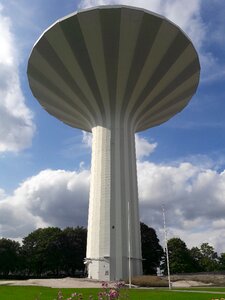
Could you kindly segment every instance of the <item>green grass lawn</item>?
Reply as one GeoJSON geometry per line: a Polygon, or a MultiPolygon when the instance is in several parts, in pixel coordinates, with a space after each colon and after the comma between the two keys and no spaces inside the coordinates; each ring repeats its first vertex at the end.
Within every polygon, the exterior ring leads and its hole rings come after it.
{"type": "MultiPolygon", "coordinates": [[[[126,290],[121,293],[127,293],[129,298],[123,297],[123,299],[136,300],[152,300],[150,299],[159,300],[206,300],[210,300],[213,298],[217,298],[224,297],[225,295],[213,294],[213,289],[211,294],[178,292],[173,292],[166,290],[135,289],[130,290],[126,290]]],[[[33,287],[27,286],[0,286],[0,300],[51,300],[56,299],[59,289],[53,288],[40,287],[32,286],[33,287]]],[[[72,292],[82,293],[84,298],[82,299],[89,299],[89,295],[93,295],[95,300],[97,300],[97,296],[98,292],[103,290],[91,288],[93,289],[60,289],[63,293],[65,299],[70,296],[72,292]]],[[[207,288],[204,289],[207,290],[207,288]]]]}
{"type": "MultiPolygon", "coordinates": [[[[204,291],[219,292],[225,292],[225,287],[215,287],[209,286],[211,287],[197,287],[181,288],[175,288],[173,289],[180,290],[193,290],[204,291]]],[[[225,294],[224,297],[225,299],[225,294]]]]}

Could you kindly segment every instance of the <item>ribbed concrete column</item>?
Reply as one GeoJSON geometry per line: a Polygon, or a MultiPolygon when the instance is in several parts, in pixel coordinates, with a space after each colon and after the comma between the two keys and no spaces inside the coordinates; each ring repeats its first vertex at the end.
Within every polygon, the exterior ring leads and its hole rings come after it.
{"type": "Polygon", "coordinates": [[[132,238],[130,241],[131,247],[131,271],[132,275],[140,275],[142,271],[140,232],[137,191],[136,163],[134,133],[130,130],[120,126],[112,126],[109,128],[98,126],[92,129],[93,136],[91,181],[89,209],[87,249],[88,277],[103,280],[116,280],[128,278],[128,262],[129,258],[128,249],[129,238],[128,233],[128,200],[130,207],[130,230],[132,238]]]}

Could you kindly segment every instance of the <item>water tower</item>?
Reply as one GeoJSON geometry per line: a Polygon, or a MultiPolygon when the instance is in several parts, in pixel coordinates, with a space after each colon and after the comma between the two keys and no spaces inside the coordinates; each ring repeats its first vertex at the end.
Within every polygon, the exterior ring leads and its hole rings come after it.
{"type": "Polygon", "coordinates": [[[104,6],[78,12],[59,20],[44,32],[34,46],[28,62],[28,77],[31,90],[45,110],[68,125],[93,133],[91,177],[88,222],[87,257],[88,273],[89,278],[104,280],[117,280],[127,278],[130,265],[132,276],[142,274],[142,263],[138,201],[135,144],[134,134],[167,121],[186,106],[195,92],[199,81],[200,66],[198,56],[191,42],[181,29],[164,17],[142,9],[125,6],[104,6]]]}

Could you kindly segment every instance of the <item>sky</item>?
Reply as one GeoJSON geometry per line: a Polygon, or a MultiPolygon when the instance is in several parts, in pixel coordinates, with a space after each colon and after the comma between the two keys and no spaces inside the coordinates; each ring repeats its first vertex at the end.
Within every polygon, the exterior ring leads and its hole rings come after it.
{"type": "Polygon", "coordinates": [[[32,47],[44,30],[59,18],[78,10],[99,5],[122,4],[144,8],[162,15],[174,22],[184,30],[191,39],[199,54],[201,66],[201,78],[197,92],[187,107],[169,121],[157,127],[147,130],[136,135],[136,143],[140,215],[141,221],[155,229],[163,246],[163,228],[162,205],[165,207],[168,238],[179,237],[184,240],[189,248],[207,242],[219,252],[225,252],[225,102],[225,2],[220,0],[188,0],[188,6],[186,0],[53,0],[33,0],[32,3],[26,0],[0,0],[0,237],[20,240],[38,227],[55,226],[62,228],[69,226],[87,226],[88,203],[91,159],[91,135],[65,125],[45,112],[30,92],[26,73],[27,63],[32,47]]]}

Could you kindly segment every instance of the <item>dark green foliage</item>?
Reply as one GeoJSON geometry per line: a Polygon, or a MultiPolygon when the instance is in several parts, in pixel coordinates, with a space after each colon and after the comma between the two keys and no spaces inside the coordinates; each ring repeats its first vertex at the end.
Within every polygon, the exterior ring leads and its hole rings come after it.
{"type": "MultiPolygon", "coordinates": [[[[18,243],[14,241],[3,239],[0,240],[0,253],[3,253],[0,257],[0,275],[5,276],[10,275],[43,277],[50,276],[75,276],[84,272],[84,259],[86,254],[87,229],[79,226],[75,228],[66,228],[62,230],[56,227],[41,228],[34,231],[24,238],[22,246],[18,243]]],[[[163,253],[162,247],[159,245],[159,241],[154,229],[150,228],[142,222],[141,224],[142,246],[142,251],[144,259],[143,265],[145,274],[155,274],[157,266],[159,266],[161,257],[163,253]]]]}
{"type": "Polygon", "coordinates": [[[145,224],[141,222],[141,240],[142,248],[143,266],[143,272],[145,275],[150,274],[156,274],[157,268],[160,264],[161,259],[163,254],[163,250],[160,244],[159,245],[159,240],[154,229],[149,227],[145,224]]]}
{"type": "Polygon", "coordinates": [[[195,268],[194,262],[186,245],[180,238],[173,238],[168,241],[168,249],[170,266],[170,270],[171,274],[179,273],[183,273],[194,272],[195,268]]]}
{"type": "Polygon", "coordinates": [[[198,268],[198,270],[208,272],[217,271],[220,269],[220,265],[219,263],[220,259],[219,259],[217,254],[214,250],[214,248],[207,243],[203,243],[200,247],[201,248],[193,247],[190,251],[191,255],[194,260],[196,265],[198,268]]]}
{"type": "Polygon", "coordinates": [[[203,243],[200,248],[200,250],[202,254],[201,265],[204,270],[208,272],[213,271],[219,270],[218,269],[218,256],[216,252],[215,253],[214,248],[207,243],[203,243]]]}
{"type": "Polygon", "coordinates": [[[63,230],[55,227],[50,227],[46,228],[41,228],[34,231],[24,238],[22,247],[18,242],[3,238],[0,241],[0,275],[3,277],[14,276],[37,276],[39,277],[44,276],[75,276],[79,270],[80,274],[84,268],[83,262],[86,254],[86,246],[87,232],[86,228],[81,227],[73,228],[67,228],[63,230]]]}
{"type": "Polygon", "coordinates": [[[22,251],[25,262],[25,268],[28,275],[44,276],[49,275],[53,276],[66,275],[74,276],[77,270],[83,270],[84,266],[83,262],[85,257],[86,247],[86,242],[87,230],[82,227],[61,229],[54,227],[49,227],[36,230],[23,239],[22,251]]]}
{"type": "Polygon", "coordinates": [[[9,275],[9,273],[12,273],[18,270],[19,269],[20,261],[20,245],[18,242],[3,238],[1,239],[0,240],[0,273],[5,276],[9,275]]]}
{"type": "MultiPolygon", "coordinates": [[[[49,227],[47,228],[37,229],[24,238],[22,247],[18,242],[4,238],[0,239],[0,276],[4,277],[11,276],[35,276],[39,277],[54,276],[73,276],[82,275],[84,271],[84,259],[86,255],[86,248],[87,232],[86,228],[81,227],[60,229],[56,227],[49,227]]],[[[218,256],[213,247],[207,243],[203,243],[200,248],[194,246],[191,250],[187,249],[186,245],[180,238],[173,238],[168,241],[168,247],[169,253],[171,274],[178,273],[225,270],[225,252],[218,256]]],[[[141,224],[142,255],[143,259],[143,268],[144,274],[156,274],[156,270],[159,265],[163,256],[163,266],[164,272],[166,275],[166,262],[162,247],[160,245],[155,230],[142,223],[141,224]]]]}
{"type": "Polygon", "coordinates": [[[220,257],[219,258],[219,266],[220,270],[225,271],[225,253],[221,253],[220,257]]]}
{"type": "Polygon", "coordinates": [[[62,249],[60,241],[61,234],[61,230],[59,228],[50,227],[46,228],[41,228],[31,233],[26,237],[23,240],[22,252],[25,259],[25,264],[28,274],[36,275],[39,276],[44,273],[49,271],[53,273],[54,275],[58,275],[58,271],[60,266],[60,258],[62,249]]]}
{"type": "Polygon", "coordinates": [[[202,254],[199,248],[197,247],[193,247],[189,250],[190,252],[190,254],[195,264],[195,268],[197,272],[201,272],[205,270],[204,269],[201,264],[202,256],[202,254]]]}
{"type": "Polygon", "coordinates": [[[81,227],[73,228],[69,228],[69,227],[65,229],[64,229],[62,233],[62,239],[64,247],[62,255],[63,265],[64,270],[67,270],[68,275],[73,276],[75,275],[75,271],[78,270],[84,270],[84,259],[86,255],[86,249],[87,231],[85,228],[81,227]]]}
{"type": "MultiPolygon", "coordinates": [[[[170,266],[170,270],[171,274],[182,273],[208,272],[218,271],[222,269],[221,266],[223,260],[221,255],[220,259],[217,254],[214,250],[214,248],[207,243],[203,243],[200,247],[194,247],[189,250],[184,242],[179,238],[173,238],[168,241],[168,247],[170,266]]],[[[163,268],[164,267],[165,274],[167,273],[165,261],[165,257],[164,262],[163,268]]],[[[225,263],[224,266],[225,268],[225,263]]]]}

